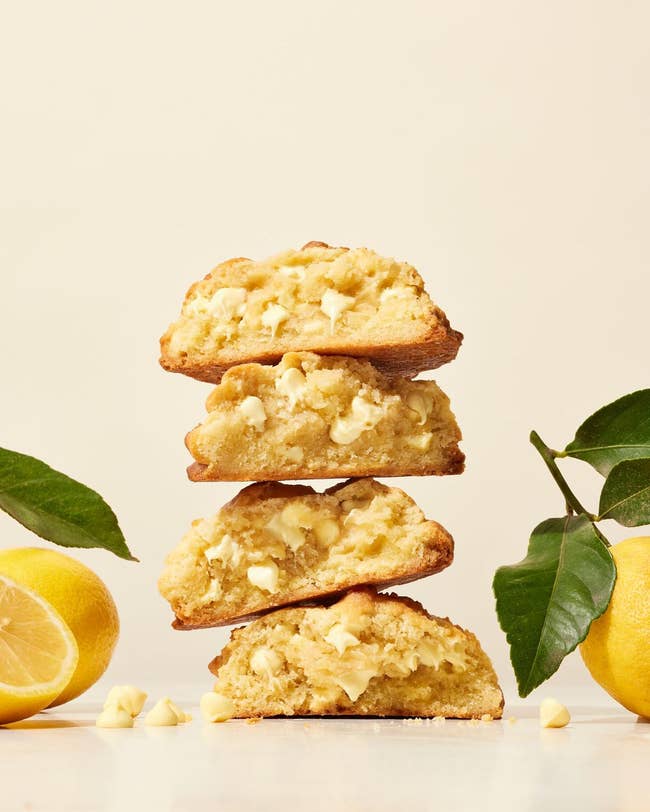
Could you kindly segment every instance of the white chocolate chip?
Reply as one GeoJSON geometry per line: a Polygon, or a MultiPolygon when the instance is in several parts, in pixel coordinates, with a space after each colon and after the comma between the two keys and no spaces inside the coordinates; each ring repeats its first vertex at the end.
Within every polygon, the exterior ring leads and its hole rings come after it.
{"type": "Polygon", "coordinates": [[[220,581],[215,578],[211,579],[207,588],[201,596],[201,600],[207,603],[216,601],[220,599],[223,593],[220,581]]]}
{"type": "Polygon", "coordinates": [[[336,444],[349,444],[356,440],[363,432],[373,428],[384,416],[384,408],[367,401],[364,397],[357,395],[352,400],[350,413],[345,416],[336,418],[330,429],[330,437],[336,444]]]}
{"type": "Polygon", "coordinates": [[[401,678],[409,676],[414,671],[409,666],[408,662],[401,662],[397,662],[387,663],[384,667],[384,671],[386,675],[392,678],[401,678]]]}
{"type": "Polygon", "coordinates": [[[430,641],[422,640],[417,647],[416,653],[422,665],[438,669],[445,658],[441,645],[430,641]]]}
{"type": "Polygon", "coordinates": [[[289,462],[298,463],[302,462],[304,457],[304,453],[303,449],[297,446],[287,447],[285,445],[285,454],[286,458],[289,462]]]}
{"type": "Polygon", "coordinates": [[[247,424],[252,426],[259,432],[263,430],[266,419],[266,413],[262,401],[257,396],[247,396],[241,403],[239,408],[247,424]]]}
{"type": "Polygon", "coordinates": [[[293,501],[286,505],[282,512],[282,519],[284,523],[290,526],[308,529],[312,528],[318,517],[318,513],[302,502],[298,501],[293,501]]]}
{"type": "Polygon", "coordinates": [[[179,718],[168,697],[159,700],[148,713],[145,718],[145,724],[149,726],[176,726],[179,722],[179,718]]]}
{"type": "Polygon", "coordinates": [[[300,280],[304,279],[306,273],[304,267],[300,266],[280,266],[277,271],[286,277],[300,280]]]}
{"type": "Polygon", "coordinates": [[[289,318],[289,311],[284,307],[278,304],[269,304],[262,315],[261,320],[263,325],[270,328],[272,337],[275,337],[279,325],[289,318]]]}
{"type": "Polygon", "coordinates": [[[439,669],[442,662],[447,662],[452,666],[455,671],[461,672],[467,670],[467,664],[465,656],[460,652],[456,651],[455,646],[457,641],[453,639],[446,641],[446,645],[440,642],[431,640],[422,640],[417,647],[416,652],[422,665],[439,669]]]}
{"type": "Polygon", "coordinates": [[[327,547],[331,545],[340,537],[340,531],[338,523],[334,520],[329,518],[325,518],[314,525],[313,529],[317,542],[327,547]]]}
{"type": "Polygon", "coordinates": [[[333,335],[335,331],[335,326],[342,312],[352,307],[355,302],[354,297],[344,295],[333,289],[326,290],[321,299],[320,309],[330,320],[330,331],[333,335]]]}
{"type": "Polygon", "coordinates": [[[219,543],[208,548],[204,552],[205,558],[210,562],[216,559],[221,561],[224,565],[231,565],[236,568],[240,563],[243,555],[241,546],[228,534],[224,534],[219,543]]]}
{"type": "Polygon", "coordinates": [[[192,717],[188,714],[183,711],[169,698],[165,698],[170,707],[176,715],[179,724],[185,723],[191,721],[192,717]]]}
{"type": "Polygon", "coordinates": [[[295,553],[305,542],[305,538],[304,534],[299,527],[287,522],[283,514],[275,514],[265,526],[273,535],[284,543],[295,553]]]}
{"type": "Polygon", "coordinates": [[[430,448],[434,433],[428,432],[408,438],[407,441],[408,445],[418,450],[425,451],[430,448]]]}
{"type": "Polygon", "coordinates": [[[339,654],[343,654],[348,648],[356,646],[360,644],[360,640],[354,635],[341,623],[334,624],[324,639],[337,650],[339,654]]]}
{"type": "Polygon", "coordinates": [[[134,725],[133,717],[130,712],[119,703],[115,702],[105,707],[96,720],[96,726],[102,728],[132,728],[134,725]]]}
{"type": "Polygon", "coordinates": [[[411,289],[402,285],[395,287],[388,287],[381,291],[379,299],[382,304],[388,301],[398,299],[405,299],[410,293],[412,296],[411,289]]]}
{"type": "Polygon", "coordinates": [[[304,392],[306,385],[306,378],[302,371],[292,366],[284,372],[280,378],[276,380],[275,385],[277,391],[288,398],[291,408],[294,408],[296,404],[304,392]]]}
{"type": "Polygon", "coordinates": [[[544,728],[561,728],[567,725],[570,721],[570,714],[568,710],[564,705],[553,698],[545,698],[540,705],[540,726],[544,728]]]}
{"type": "Polygon", "coordinates": [[[206,720],[210,722],[224,722],[233,717],[235,712],[235,708],[231,699],[215,692],[207,692],[201,697],[200,704],[201,713],[206,720]]]}
{"type": "Polygon", "coordinates": [[[247,290],[243,288],[228,287],[217,290],[207,304],[206,309],[217,317],[226,321],[229,321],[244,314],[246,306],[247,290]]]}
{"type": "Polygon", "coordinates": [[[247,577],[250,583],[271,594],[277,593],[279,572],[277,565],[272,560],[264,564],[250,566],[247,571],[247,577]]]}
{"type": "Polygon", "coordinates": [[[261,675],[265,675],[270,678],[278,674],[282,666],[282,658],[276,652],[269,648],[265,647],[261,647],[256,649],[250,659],[250,666],[254,673],[261,675]]]}
{"type": "Polygon", "coordinates": [[[410,392],[406,398],[406,404],[408,408],[418,416],[417,425],[424,425],[426,422],[432,410],[433,406],[432,400],[430,398],[426,398],[419,392],[410,392]]]}
{"type": "Polygon", "coordinates": [[[133,718],[137,717],[141,711],[147,698],[147,693],[132,685],[124,685],[120,686],[114,686],[110,689],[104,704],[105,709],[113,705],[119,705],[130,713],[133,718]]]}
{"type": "Polygon", "coordinates": [[[355,702],[359,697],[367,688],[370,681],[376,674],[375,670],[363,669],[342,673],[334,682],[345,691],[351,701],[355,702]]]}

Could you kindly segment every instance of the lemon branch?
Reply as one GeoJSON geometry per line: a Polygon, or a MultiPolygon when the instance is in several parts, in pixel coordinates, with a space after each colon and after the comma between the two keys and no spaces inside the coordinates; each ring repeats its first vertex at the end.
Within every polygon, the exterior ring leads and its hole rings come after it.
{"type": "Polygon", "coordinates": [[[560,489],[565,498],[567,514],[584,514],[593,522],[597,520],[596,516],[585,509],[572,490],[556,464],[555,460],[560,454],[547,446],[543,441],[537,432],[533,430],[530,435],[530,441],[539,453],[556,483],[560,489]]]}

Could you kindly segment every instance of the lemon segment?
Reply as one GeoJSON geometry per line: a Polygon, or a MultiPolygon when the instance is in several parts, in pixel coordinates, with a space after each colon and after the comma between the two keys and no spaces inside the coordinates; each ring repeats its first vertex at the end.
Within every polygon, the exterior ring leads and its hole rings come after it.
{"type": "Polygon", "coordinates": [[[77,666],[78,660],[78,648],[73,634],[55,609],[36,593],[0,574],[0,724],[5,724],[27,718],[48,706],[68,684],[77,666]]]}
{"type": "Polygon", "coordinates": [[[612,546],[611,552],[617,567],[617,578],[609,605],[604,614],[593,622],[586,638],[580,647],[582,657],[593,678],[616,700],[627,709],[640,716],[650,718],[650,537],[638,537],[624,540],[612,546]]]}
{"type": "Polygon", "coordinates": [[[99,679],[109,665],[119,634],[119,619],[115,604],[106,586],[94,572],[78,561],[58,551],[39,548],[0,549],[0,575],[4,575],[34,591],[48,602],[59,614],[72,633],[78,646],[79,656],[77,667],[69,680],[56,697],[52,697],[51,706],[59,705],[74,698],[82,693],[99,679]]]}

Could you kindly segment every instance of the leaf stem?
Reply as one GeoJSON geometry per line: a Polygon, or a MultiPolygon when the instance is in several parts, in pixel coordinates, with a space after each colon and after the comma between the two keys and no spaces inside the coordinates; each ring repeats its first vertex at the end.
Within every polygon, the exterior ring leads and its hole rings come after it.
{"type": "Polygon", "coordinates": [[[538,433],[533,430],[530,435],[530,441],[539,453],[556,483],[560,489],[565,498],[568,513],[585,514],[591,521],[595,521],[597,517],[586,510],[572,491],[557,465],[554,458],[560,455],[548,447],[542,440],[538,433]]]}

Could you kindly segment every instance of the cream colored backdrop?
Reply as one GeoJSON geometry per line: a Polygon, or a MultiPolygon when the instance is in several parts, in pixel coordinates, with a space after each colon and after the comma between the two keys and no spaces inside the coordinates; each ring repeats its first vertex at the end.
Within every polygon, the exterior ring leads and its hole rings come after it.
{"type": "MultiPolygon", "coordinates": [[[[123,630],[119,649],[104,683],[127,680],[194,697],[212,680],[204,667],[227,636],[224,630],[176,633],[155,584],[164,556],[193,518],[216,510],[238,486],[188,483],[183,434],[200,419],[209,386],[163,372],[157,365],[157,339],[177,312],[187,286],[222,259],[238,255],[261,257],[312,239],[367,246],[414,263],[466,341],[457,361],[434,375],[450,396],[464,433],[468,465],[463,477],[402,480],[398,482],[455,535],[456,563],[444,573],[401,590],[476,632],[496,664],[509,697],[515,697],[507,649],[493,610],[491,579],[495,566],[522,558],[533,525],[563,510],[562,499],[526,437],[534,426],[551,445],[564,445],[584,416],[613,398],[649,384],[649,257],[650,8],[645,2],[369,2],[62,2],[6,3],[0,29],[2,273],[0,444],[34,454],[97,488],[113,505],[140,565],[120,562],[101,550],[77,553],[106,580],[120,607],[123,630]]],[[[578,656],[572,657],[544,693],[597,698],[578,656]]],[[[26,545],[38,540],[1,516],[1,545],[26,545]]],[[[578,464],[569,467],[584,498],[594,503],[596,477],[578,464]]]]}

